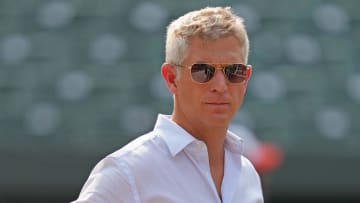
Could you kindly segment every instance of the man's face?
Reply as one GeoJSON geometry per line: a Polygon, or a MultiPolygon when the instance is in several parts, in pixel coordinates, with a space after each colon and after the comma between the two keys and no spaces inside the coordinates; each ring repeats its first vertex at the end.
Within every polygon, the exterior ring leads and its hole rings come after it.
{"type": "Polygon", "coordinates": [[[227,128],[231,120],[242,103],[246,88],[247,82],[237,83],[230,83],[225,77],[222,71],[217,70],[214,76],[209,82],[202,84],[196,83],[192,81],[190,71],[187,67],[191,65],[195,63],[244,63],[243,58],[244,53],[243,48],[239,46],[237,39],[233,37],[228,37],[210,41],[205,41],[199,38],[193,38],[189,43],[187,55],[181,65],[186,67],[180,67],[180,76],[175,80],[176,87],[173,92],[175,100],[173,118],[176,122],[189,130],[195,126],[195,128],[204,128],[208,129],[219,128],[227,128]]]}

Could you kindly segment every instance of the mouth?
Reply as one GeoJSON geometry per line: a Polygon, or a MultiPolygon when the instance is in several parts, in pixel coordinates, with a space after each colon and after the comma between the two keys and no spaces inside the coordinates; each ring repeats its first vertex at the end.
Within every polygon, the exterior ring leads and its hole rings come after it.
{"type": "Polygon", "coordinates": [[[205,102],[206,105],[217,106],[226,106],[230,104],[227,102],[205,102]]]}
{"type": "Polygon", "coordinates": [[[206,102],[206,104],[217,105],[226,105],[229,103],[225,102],[206,102]]]}
{"type": "Polygon", "coordinates": [[[205,107],[209,113],[214,113],[218,115],[219,114],[223,115],[225,113],[227,115],[230,109],[230,103],[226,102],[205,102],[205,107]]]}

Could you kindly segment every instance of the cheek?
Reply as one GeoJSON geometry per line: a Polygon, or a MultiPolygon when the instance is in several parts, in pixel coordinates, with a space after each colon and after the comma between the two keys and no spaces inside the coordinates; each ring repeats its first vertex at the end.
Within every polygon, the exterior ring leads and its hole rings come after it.
{"type": "Polygon", "coordinates": [[[186,88],[183,92],[182,97],[182,98],[186,103],[190,103],[192,105],[190,106],[195,106],[200,100],[200,94],[193,88],[191,87],[186,88]]]}
{"type": "Polygon", "coordinates": [[[191,85],[186,85],[188,86],[182,86],[179,96],[179,99],[183,107],[181,108],[185,108],[191,111],[195,111],[195,110],[200,108],[202,99],[203,91],[200,90],[202,89],[199,89],[191,85]]]}
{"type": "Polygon", "coordinates": [[[245,92],[245,88],[241,88],[241,89],[234,90],[233,93],[233,98],[237,106],[240,106],[242,103],[244,98],[245,92]]]}
{"type": "Polygon", "coordinates": [[[190,85],[190,81],[181,80],[180,79],[177,87],[178,91],[177,90],[177,95],[179,99],[182,103],[191,103],[191,100],[193,100],[194,94],[194,88],[190,85]]]}

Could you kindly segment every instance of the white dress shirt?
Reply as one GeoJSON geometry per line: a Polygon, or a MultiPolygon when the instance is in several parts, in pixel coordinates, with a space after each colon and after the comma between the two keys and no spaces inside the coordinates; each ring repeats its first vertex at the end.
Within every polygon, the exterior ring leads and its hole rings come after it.
{"type": "Polygon", "coordinates": [[[250,162],[241,154],[242,142],[239,137],[228,131],[225,141],[225,157],[224,174],[221,186],[222,201],[218,194],[210,172],[207,148],[204,142],[196,139],[174,122],[170,120],[170,116],[159,115],[154,130],[136,139],[117,151],[107,156],[96,165],[82,189],[78,198],[74,203],[180,203],[263,203],[263,196],[259,176],[250,162]]]}

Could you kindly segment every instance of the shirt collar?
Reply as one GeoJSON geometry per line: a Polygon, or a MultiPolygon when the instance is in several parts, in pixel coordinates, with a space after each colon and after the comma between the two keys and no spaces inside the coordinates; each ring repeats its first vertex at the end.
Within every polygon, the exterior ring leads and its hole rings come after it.
{"type": "Polygon", "coordinates": [[[243,152],[243,139],[234,133],[228,130],[227,135],[225,139],[225,148],[226,148],[235,153],[242,154],[243,152]]]}
{"type": "MultiPolygon", "coordinates": [[[[163,138],[172,156],[175,156],[186,147],[191,143],[198,140],[191,135],[185,130],[173,121],[171,120],[171,116],[167,115],[159,114],[155,125],[154,130],[159,136],[163,138]]],[[[228,130],[225,140],[225,148],[235,153],[242,154],[242,146],[243,140],[238,136],[232,132],[228,130]]]]}
{"type": "Polygon", "coordinates": [[[174,156],[182,150],[188,145],[196,140],[196,139],[187,132],[181,127],[179,125],[172,121],[170,115],[165,115],[159,114],[155,125],[154,130],[156,132],[163,138],[169,149],[172,156],[174,156]]]}

